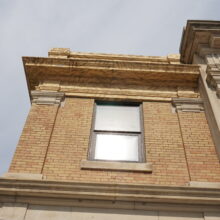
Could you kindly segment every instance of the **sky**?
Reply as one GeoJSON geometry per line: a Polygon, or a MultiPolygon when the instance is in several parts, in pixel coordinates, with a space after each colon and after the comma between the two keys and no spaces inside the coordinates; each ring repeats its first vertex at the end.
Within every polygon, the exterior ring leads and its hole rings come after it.
{"type": "Polygon", "coordinates": [[[0,91],[1,95],[0,120],[0,176],[7,172],[10,162],[12,158],[30,108],[30,103],[21,56],[41,56],[46,57],[49,50],[54,47],[69,48],[73,51],[80,52],[92,52],[141,55],[150,56],[164,56],[179,53],[179,47],[183,29],[188,19],[203,20],[220,20],[220,0],[36,0],[0,0],[0,91]]]}

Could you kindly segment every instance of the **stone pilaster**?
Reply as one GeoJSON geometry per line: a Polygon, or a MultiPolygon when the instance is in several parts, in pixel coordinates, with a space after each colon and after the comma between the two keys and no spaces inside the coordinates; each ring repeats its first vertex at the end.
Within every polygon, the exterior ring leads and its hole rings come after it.
{"type": "Polygon", "coordinates": [[[181,44],[180,48],[181,58],[181,62],[188,64],[200,64],[200,71],[199,88],[201,97],[204,101],[204,106],[206,115],[217,151],[220,159],[220,21],[191,21],[193,20],[187,22],[187,26],[184,30],[181,44]]]}

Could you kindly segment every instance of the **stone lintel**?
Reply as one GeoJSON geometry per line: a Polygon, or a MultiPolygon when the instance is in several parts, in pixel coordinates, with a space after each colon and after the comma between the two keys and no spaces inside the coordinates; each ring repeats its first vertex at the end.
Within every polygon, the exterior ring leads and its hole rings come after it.
{"type": "Polygon", "coordinates": [[[200,112],[204,111],[203,102],[203,100],[199,98],[172,98],[172,104],[176,109],[176,111],[189,112],[200,112]]]}
{"type": "Polygon", "coordinates": [[[46,91],[38,91],[34,90],[36,91],[31,91],[32,104],[38,104],[51,105],[56,104],[60,105],[64,98],[64,93],[62,92],[46,91]]]}

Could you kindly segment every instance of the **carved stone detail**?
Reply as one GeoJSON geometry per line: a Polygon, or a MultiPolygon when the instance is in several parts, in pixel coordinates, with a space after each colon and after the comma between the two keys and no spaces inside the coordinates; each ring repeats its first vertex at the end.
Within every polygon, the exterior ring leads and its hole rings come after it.
{"type": "Polygon", "coordinates": [[[56,104],[60,105],[61,101],[62,102],[64,98],[64,93],[60,92],[46,91],[31,91],[32,105],[33,103],[37,104],[41,104],[50,105],[56,104]]]}
{"type": "Polygon", "coordinates": [[[220,53],[220,49],[218,48],[213,48],[209,46],[211,45],[205,44],[199,44],[197,48],[197,51],[196,51],[199,56],[205,58],[205,57],[210,55],[211,54],[218,54],[220,53]]]}
{"type": "Polygon", "coordinates": [[[212,34],[209,40],[209,44],[211,48],[220,48],[220,35],[218,34],[212,34]]]}
{"type": "Polygon", "coordinates": [[[196,54],[203,57],[209,54],[214,53],[220,53],[220,21],[207,21],[189,20],[188,22],[187,20],[187,25],[183,32],[183,36],[181,42],[180,48],[181,58],[180,57],[181,62],[186,63],[188,64],[193,62],[193,58],[196,54]]]}
{"type": "Polygon", "coordinates": [[[209,87],[210,87],[214,90],[216,90],[216,95],[217,93],[218,98],[220,98],[220,54],[210,54],[212,55],[207,55],[206,57],[207,67],[207,71],[206,69],[207,76],[206,80],[209,87]]]}
{"type": "Polygon", "coordinates": [[[189,112],[200,112],[204,111],[203,102],[203,100],[198,98],[194,99],[195,98],[173,98],[172,100],[172,104],[176,109],[176,111],[189,112]]]}

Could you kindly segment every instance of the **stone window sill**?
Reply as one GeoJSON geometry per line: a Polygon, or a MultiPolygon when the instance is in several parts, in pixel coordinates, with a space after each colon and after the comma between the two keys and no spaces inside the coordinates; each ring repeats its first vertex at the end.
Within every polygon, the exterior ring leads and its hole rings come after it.
{"type": "Polygon", "coordinates": [[[124,162],[120,162],[102,161],[96,161],[82,160],[81,163],[81,169],[95,169],[108,170],[127,171],[146,172],[152,172],[152,164],[150,163],[140,163],[124,162]]]}

